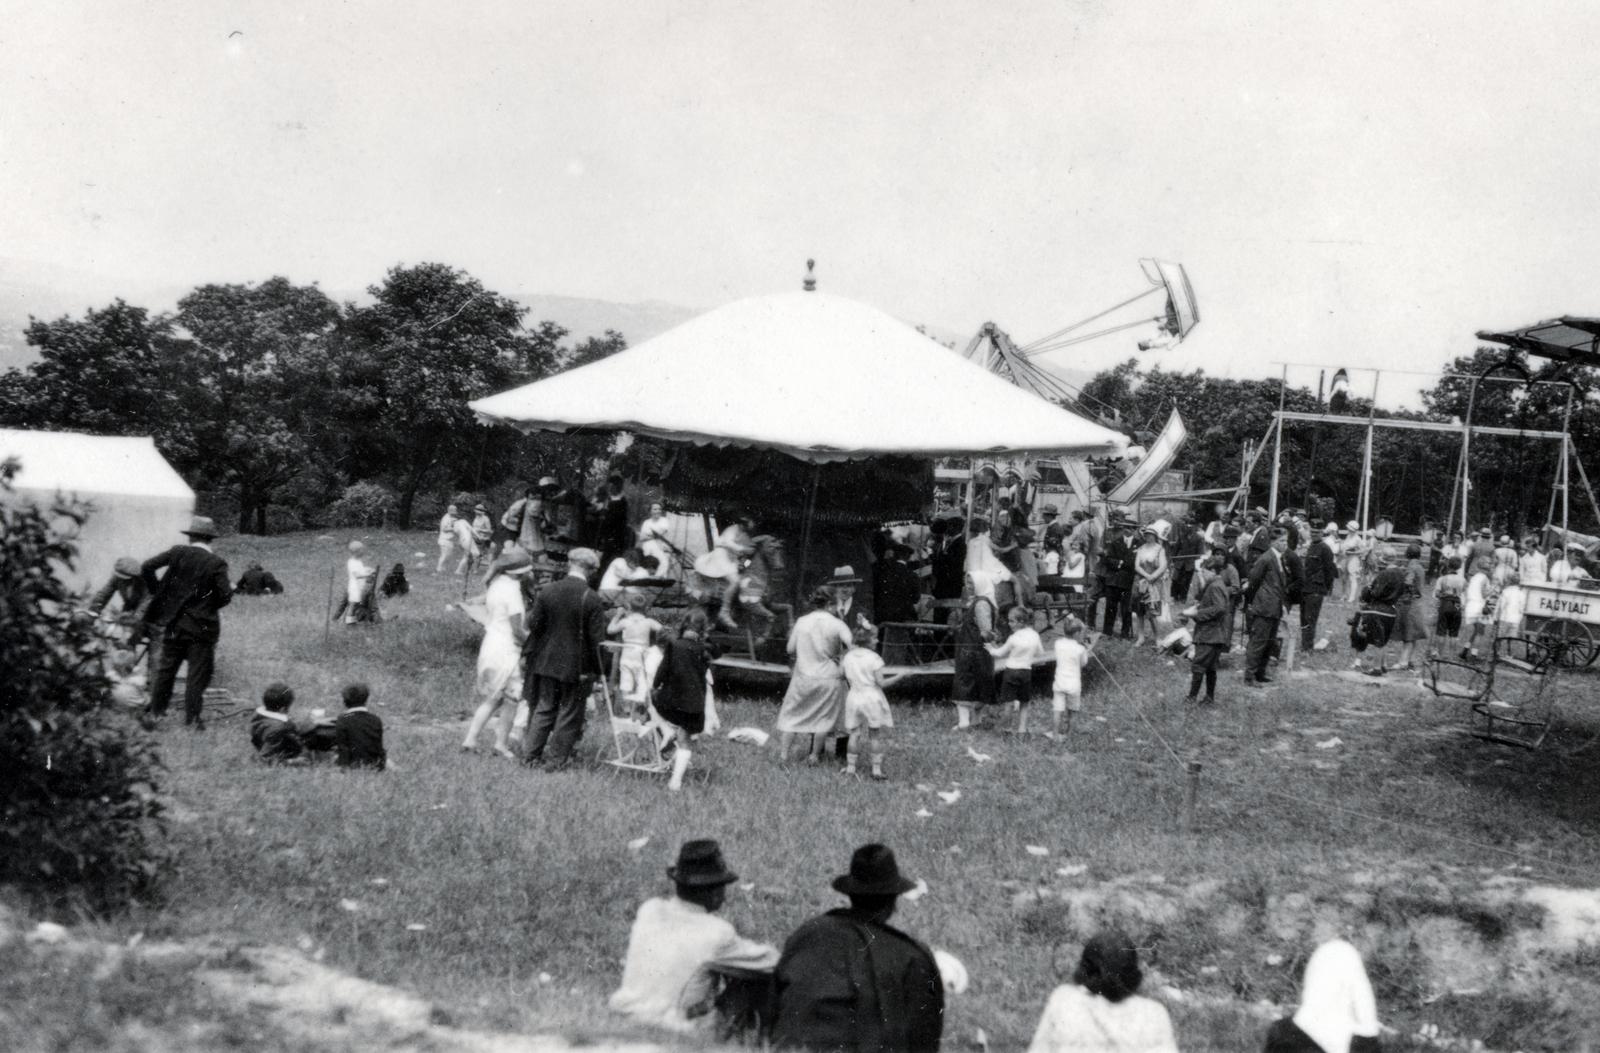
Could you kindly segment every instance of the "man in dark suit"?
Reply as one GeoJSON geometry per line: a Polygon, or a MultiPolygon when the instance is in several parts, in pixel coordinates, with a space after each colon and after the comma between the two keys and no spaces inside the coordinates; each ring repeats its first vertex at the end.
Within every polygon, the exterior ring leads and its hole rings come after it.
{"type": "Polygon", "coordinates": [[[1266,674],[1271,650],[1284,609],[1287,580],[1283,559],[1288,543],[1287,531],[1279,527],[1274,531],[1268,550],[1258,557],[1252,566],[1244,594],[1248,623],[1249,638],[1244,674],[1247,683],[1264,684],[1272,682],[1266,674]]]}
{"type": "Polygon", "coordinates": [[[875,568],[874,594],[874,610],[880,623],[889,622],[911,622],[917,620],[917,604],[921,590],[915,574],[908,563],[912,551],[908,546],[892,540],[887,549],[886,556],[875,568]]]}
{"type": "Polygon", "coordinates": [[[881,844],[869,844],[855,850],[848,873],[835,879],[832,887],[850,898],[850,905],[808,920],[788,938],[775,970],[776,1012],[772,1041],[774,1048],[786,1050],[938,1051],[943,1028],[944,990],[936,959],[925,945],[889,924],[899,896],[916,886],[899,872],[893,851],[881,844]]]}
{"type": "Polygon", "coordinates": [[[211,518],[196,516],[184,534],[191,540],[185,545],[178,545],[142,563],[141,577],[152,596],[144,620],[161,642],[148,711],[153,717],[163,716],[169,705],[179,665],[186,662],[185,725],[203,731],[202,709],[204,693],[211,680],[220,628],[219,610],[231,601],[232,593],[227,563],[212,552],[209,544],[217,534],[211,518]],[[158,579],[157,571],[166,570],[158,579]]]}
{"type": "Polygon", "coordinates": [[[1121,634],[1125,640],[1131,636],[1132,622],[1130,592],[1133,585],[1135,547],[1132,522],[1120,517],[1114,520],[1102,553],[1101,562],[1105,608],[1102,632],[1109,636],[1113,631],[1113,626],[1120,616],[1121,634]]]}
{"type": "MultiPolygon", "coordinates": [[[[929,560],[932,571],[932,592],[935,600],[959,600],[963,590],[966,541],[962,536],[963,522],[958,518],[937,518],[930,525],[932,536],[932,552],[929,560]]],[[[934,620],[940,624],[947,623],[949,615],[948,609],[937,609],[934,620]]]]}
{"type": "Polygon", "coordinates": [[[586,698],[595,676],[600,672],[598,649],[606,637],[606,614],[598,594],[589,586],[588,577],[597,571],[600,557],[591,549],[580,547],[568,551],[568,576],[541,589],[528,616],[528,633],[523,649],[525,664],[525,696],[532,707],[523,762],[530,766],[541,765],[552,772],[566,766],[583,734],[586,698]]]}
{"type": "Polygon", "coordinates": [[[1301,645],[1303,650],[1309,651],[1314,647],[1318,620],[1325,597],[1333,591],[1337,578],[1336,561],[1328,539],[1336,535],[1337,525],[1330,521],[1313,540],[1308,549],[1304,562],[1304,572],[1300,611],[1301,645]]]}

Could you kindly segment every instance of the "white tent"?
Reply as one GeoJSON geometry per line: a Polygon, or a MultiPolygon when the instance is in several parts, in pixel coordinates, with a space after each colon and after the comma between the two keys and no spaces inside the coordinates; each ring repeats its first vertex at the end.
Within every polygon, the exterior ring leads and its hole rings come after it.
{"type": "Polygon", "coordinates": [[[68,583],[80,587],[97,587],[110,577],[115,559],[128,555],[142,560],[183,541],[180,531],[187,527],[194,508],[194,494],[147,437],[109,437],[60,432],[0,430],[0,461],[15,458],[21,463],[8,499],[28,501],[48,511],[59,493],[89,503],[92,512],[77,534],[78,561],[68,583]]]}
{"type": "Polygon", "coordinates": [[[886,454],[983,457],[1028,452],[1043,455],[1108,455],[1126,446],[1124,437],[1016,387],[873,307],[819,292],[797,292],[738,300],[599,362],[470,403],[481,419],[529,430],[567,431],[583,428],[618,430],[693,443],[775,449],[809,462],[824,463],[886,454]]]}

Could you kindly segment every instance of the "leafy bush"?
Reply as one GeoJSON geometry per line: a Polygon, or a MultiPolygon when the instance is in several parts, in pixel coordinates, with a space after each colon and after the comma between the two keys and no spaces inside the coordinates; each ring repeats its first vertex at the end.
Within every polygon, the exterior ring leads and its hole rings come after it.
{"type": "Polygon", "coordinates": [[[371,482],[358,482],[345,488],[343,495],[328,508],[328,521],[331,526],[365,526],[382,525],[387,517],[393,515],[399,500],[394,491],[380,484],[371,482]]]}
{"type": "MultiPolygon", "coordinates": [[[[7,671],[0,679],[0,884],[14,884],[47,905],[104,912],[151,893],[168,857],[157,777],[162,768],[153,741],[130,714],[114,705],[103,666],[107,651],[90,618],[76,610],[76,598],[51,570],[53,564],[72,565],[76,548],[50,528],[50,514],[29,505],[0,501],[0,669],[7,671]]],[[[86,516],[81,506],[59,505],[49,512],[81,524],[86,516]]],[[[9,492],[16,463],[0,464],[0,493],[9,492]]]]}

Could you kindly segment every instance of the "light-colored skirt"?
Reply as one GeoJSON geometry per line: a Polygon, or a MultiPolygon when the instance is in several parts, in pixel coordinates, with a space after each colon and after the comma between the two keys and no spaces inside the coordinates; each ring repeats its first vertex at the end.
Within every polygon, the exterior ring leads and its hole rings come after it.
{"type": "Polygon", "coordinates": [[[776,728],[779,733],[823,734],[833,731],[838,725],[842,716],[847,689],[846,681],[840,676],[813,677],[796,674],[791,678],[777,719],[776,728]]]}
{"type": "Polygon", "coordinates": [[[880,688],[852,688],[847,693],[845,709],[845,730],[853,731],[864,724],[870,728],[892,728],[894,724],[891,709],[884,693],[880,688]]]}

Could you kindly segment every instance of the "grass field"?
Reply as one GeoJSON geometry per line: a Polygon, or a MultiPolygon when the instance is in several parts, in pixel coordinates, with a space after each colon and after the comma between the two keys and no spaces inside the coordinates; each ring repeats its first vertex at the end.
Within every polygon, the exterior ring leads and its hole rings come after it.
{"type": "MultiPolygon", "coordinates": [[[[882,839],[931,891],[900,909],[898,924],[967,963],[973,989],[950,1002],[946,1049],[964,1049],[980,1027],[997,1050],[1024,1046],[1050,989],[1072,968],[1078,940],[1103,918],[1122,920],[1144,944],[1148,992],[1169,1002],[1183,1049],[1258,1049],[1271,1003],[1293,1002],[1300,968],[1318,938],[1345,931],[1367,954],[1393,1050],[1430,1048],[1414,1035],[1425,1026],[1501,1049],[1570,1049],[1600,1029],[1600,1000],[1584,996],[1594,952],[1542,946],[1537,915],[1487,894],[1507,877],[1572,887],[1600,886],[1600,747],[1568,757],[1569,733],[1538,753],[1486,745],[1464,734],[1464,712],[1411,687],[1366,688],[1322,675],[1250,691],[1225,672],[1219,707],[1198,712],[1181,705],[1188,667],[1108,641],[1068,751],[1041,738],[952,733],[949,705],[898,703],[885,784],[849,781],[833,770],[780,767],[769,752],[715,738],[695,752],[709,774],[673,798],[658,783],[590,766],[549,776],[457,750],[469,702],[477,627],[443,607],[460,585],[434,576],[430,534],[361,534],[384,567],[403,559],[415,587],[380,626],[324,629],[330,568],[342,567],[346,534],[220,541],[235,573],[257,558],[286,583],[285,597],[239,598],[225,612],[217,683],[252,701],[274,679],[295,687],[299,712],[336,703],[345,680],[368,681],[398,770],[360,777],[329,769],[267,770],[252,763],[244,717],[215,723],[203,736],[164,730],[180,853],[167,904],[113,926],[177,939],[221,933],[304,948],[329,964],[426,995],[470,1027],[599,1036],[638,1033],[605,1010],[637,903],[667,888],[663,873],[684,838],[716,836],[742,878],[724,910],[743,933],[777,942],[808,916],[838,904],[828,885],[858,843],[882,839]],[[1184,829],[1185,760],[1203,763],[1193,829],[1184,829]],[[1542,969],[1537,985],[1511,982],[1528,958],[1542,969]],[[947,805],[932,791],[956,789],[961,799],[947,805]]],[[[725,697],[724,725],[772,727],[775,701],[725,697]]],[[[1568,711],[1600,721],[1592,677],[1564,683],[1568,711]]],[[[1344,651],[1313,657],[1311,669],[1333,670],[1349,662],[1344,651]]],[[[594,721],[583,750],[601,745],[594,721]]],[[[1342,630],[1342,607],[1325,616],[1342,630]]]]}

